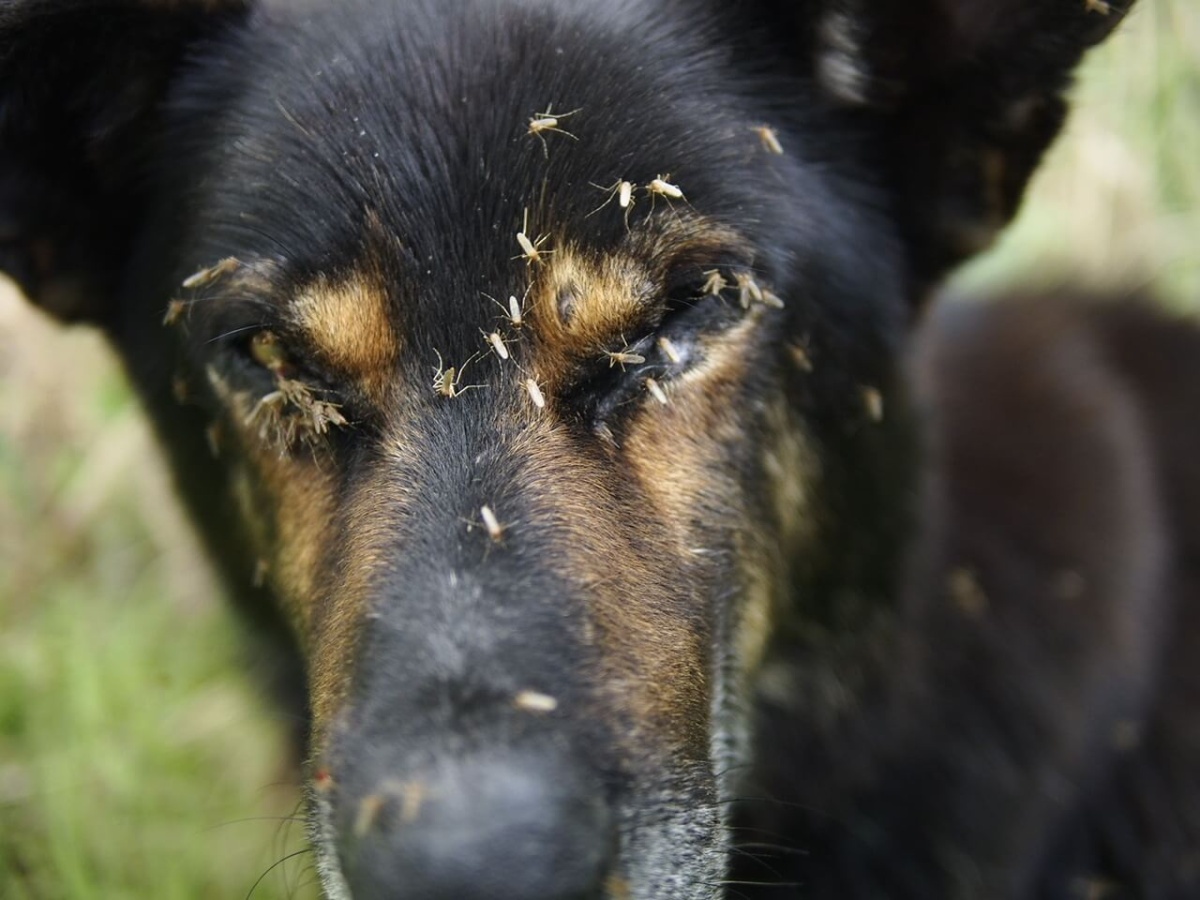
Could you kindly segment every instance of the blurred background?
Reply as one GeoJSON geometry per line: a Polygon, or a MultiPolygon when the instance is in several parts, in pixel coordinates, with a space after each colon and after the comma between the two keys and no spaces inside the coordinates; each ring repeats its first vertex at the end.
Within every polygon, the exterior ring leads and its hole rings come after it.
{"type": "MultiPolygon", "coordinates": [[[[285,749],[284,722],[248,679],[237,630],[175,499],[145,423],[115,361],[95,333],[58,327],[29,308],[8,283],[0,281],[0,897],[4,900],[171,900],[175,898],[313,898],[313,876],[285,749]]],[[[960,272],[956,283],[969,293],[995,292],[1009,285],[1070,282],[1102,287],[1151,285],[1172,308],[1200,315],[1200,4],[1193,0],[1144,0],[1115,40],[1093,54],[1081,72],[1070,126],[1034,182],[1018,222],[994,252],[960,272]]]]}

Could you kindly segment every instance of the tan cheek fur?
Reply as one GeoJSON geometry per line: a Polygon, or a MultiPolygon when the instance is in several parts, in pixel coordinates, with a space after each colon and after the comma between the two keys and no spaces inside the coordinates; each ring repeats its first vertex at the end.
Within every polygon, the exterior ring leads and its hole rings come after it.
{"type": "MultiPolygon", "coordinates": [[[[406,536],[398,530],[392,510],[412,502],[408,486],[388,476],[389,470],[385,465],[345,500],[345,525],[341,540],[341,551],[325,598],[312,627],[312,648],[309,662],[314,734],[314,746],[319,746],[344,702],[353,672],[351,662],[364,621],[369,614],[370,588],[375,574],[387,561],[380,546],[402,547],[406,536]]],[[[412,459],[419,449],[404,440],[405,430],[401,424],[392,429],[392,436],[387,441],[388,452],[399,462],[412,459]]]]}
{"type": "MultiPolygon", "coordinates": [[[[747,325],[706,348],[706,360],[686,376],[667,382],[668,405],[645,401],[624,442],[623,453],[664,528],[664,552],[689,562],[692,580],[702,584],[712,579],[703,572],[710,563],[709,547],[695,546],[703,524],[715,517],[729,516],[727,521],[744,521],[745,513],[736,481],[724,474],[726,448],[743,439],[742,426],[733,413],[737,387],[745,374],[743,352],[751,330],[747,325]]],[[[703,722],[705,747],[709,738],[710,687],[706,684],[703,692],[694,691],[686,708],[693,728],[703,722]]],[[[701,683],[706,677],[697,671],[663,673],[667,677],[701,683]]],[[[708,671],[711,664],[702,649],[693,647],[687,657],[693,667],[702,662],[708,671]]],[[[765,628],[765,608],[759,608],[751,634],[761,634],[765,628]]],[[[769,596],[766,591],[753,593],[756,599],[769,596]]],[[[712,638],[692,634],[691,640],[712,638]]],[[[689,727],[681,721],[677,727],[689,727]]]]}
{"type": "Polygon", "coordinates": [[[556,564],[576,583],[587,586],[588,614],[593,626],[601,671],[596,674],[603,714],[621,719],[620,734],[634,758],[653,752],[656,747],[666,751],[698,752],[704,745],[708,712],[707,635],[696,633],[689,615],[694,598],[680,595],[678,584],[662,573],[683,574],[690,563],[658,515],[634,513],[617,505],[613,488],[603,467],[578,457],[564,431],[543,425],[526,431],[521,453],[530,460],[529,472],[555,472],[555,478],[529,487],[535,503],[545,502],[543,516],[560,529],[564,552],[556,564]],[[630,532],[638,535],[636,547],[624,538],[630,532]]]}
{"type": "MultiPolygon", "coordinates": [[[[323,590],[322,577],[335,505],[331,480],[320,468],[319,454],[282,455],[275,449],[262,443],[255,432],[244,425],[245,416],[235,414],[234,421],[242,425],[237,430],[246,457],[233,470],[233,491],[260,558],[266,562],[268,577],[276,589],[286,613],[304,642],[309,644],[317,599],[323,590]]],[[[235,406],[235,410],[248,406],[248,401],[242,398],[235,406]]]]}
{"type": "Polygon", "coordinates": [[[338,536],[332,530],[337,512],[331,481],[314,458],[282,457],[271,449],[252,446],[253,434],[247,436],[250,457],[235,469],[234,492],[261,558],[267,561],[268,576],[308,658],[309,684],[315,739],[319,740],[343,701],[350,671],[349,665],[362,623],[369,581],[379,562],[369,538],[378,530],[369,520],[382,518],[371,505],[362,505],[347,529],[349,538],[336,559],[329,551],[338,536]]]}
{"type": "Polygon", "coordinates": [[[757,320],[753,314],[730,332],[708,343],[704,361],[667,385],[669,404],[645,403],[624,447],[644,490],[652,496],[665,521],[673,523],[676,554],[706,549],[691,547],[692,523],[700,516],[726,515],[729,522],[745,522],[745,528],[736,536],[744,589],[733,627],[734,653],[745,681],[734,689],[745,692],[764,658],[777,613],[774,605],[784,593],[790,563],[781,554],[800,550],[814,528],[809,487],[819,476],[815,455],[781,397],[772,406],[765,425],[773,438],[766,442],[762,463],[773,501],[775,521],[766,522],[742,504],[739,484],[721,474],[727,470],[724,446],[745,441],[744,425],[734,417],[737,393],[751,362],[750,344],[757,320]]]}
{"type": "Polygon", "coordinates": [[[703,351],[703,361],[682,375],[663,384],[668,397],[667,405],[643,403],[625,441],[625,454],[633,466],[644,489],[655,498],[665,520],[674,524],[675,538],[685,553],[689,527],[706,509],[739,508],[736,483],[724,477],[724,447],[743,441],[742,424],[733,414],[738,389],[749,363],[745,355],[754,324],[752,316],[718,339],[710,339],[703,351]]]}
{"type": "Polygon", "coordinates": [[[320,446],[291,453],[263,440],[251,416],[257,399],[246,391],[235,391],[211,369],[208,378],[219,398],[226,404],[228,419],[240,450],[231,466],[232,491],[257,552],[266,563],[268,576],[277,590],[285,610],[302,640],[309,643],[317,599],[320,595],[330,528],[336,511],[331,476],[323,469],[320,446]]]}

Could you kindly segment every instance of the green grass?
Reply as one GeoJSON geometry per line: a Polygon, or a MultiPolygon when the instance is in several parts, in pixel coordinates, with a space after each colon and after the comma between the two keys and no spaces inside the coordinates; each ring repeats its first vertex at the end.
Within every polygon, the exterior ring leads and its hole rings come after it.
{"type": "MultiPolygon", "coordinates": [[[[302,845],[303,827],[279,819],[293,813],[297,800],[280,724],[241,672],[239,635],[173,497],[136,402],[95,334],[59,331],[7,292],[0,295],[0,564],[0,897],[9,900],[114,900],[118,898],[243,898],[270,864],[302,845]]],[[[314,895],[293,889],[312,878],[305,855],[278,867],[252,894],[256,899],[314,895]]]]}
{"type": "Polygon", "coordinates": [[[1193,309],[1200,305],[1200,5],[1191,0],[1143,0],[1111,41],[1096,49],[1082,65],[1075,94],[1076,106],[1063,135],[1033,180],[1020,216],[995,249],[960,272],[957,282],[971,290],[993,290],[1016,281],[1054,284],[1063,281],[1099,286],[1152,284],[1167,301],[1193,309]]]}
{"type": "MultiPolygon", "coordinates": [[[[244,675],[238,633],[175,501],[145,426],[110,355],[93,334],[53,327],[0,284],[0,899],[9,900],[244,898],[267,866],[301,846],[302,828],[280,821],[295,809],[281,724],[244,675]]],[[[1193,0],[1146,0],[1121,34],[1087,62],[1066,141],[1055,149],[1015,227],[992,255],[968,268],[958,281],[971,289],[1032,279],[1137,284],[1152,282],[1173,302],[1195,306],[1200,297],[1200,5],[1193,0]]],[[[274,870],[253,893],[254,898],[310,897],[308,858],[303,855],[274,870]]]]}

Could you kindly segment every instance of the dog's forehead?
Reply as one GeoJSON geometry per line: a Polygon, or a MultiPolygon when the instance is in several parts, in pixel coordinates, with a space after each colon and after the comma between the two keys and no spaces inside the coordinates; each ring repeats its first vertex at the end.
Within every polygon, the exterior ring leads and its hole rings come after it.
{"type": "Polygon", "coordinates": [[[185,120],[186,143],[204,147],[199,190],[185,186],[194,200],[187,272],[225,257],[268,261],[271,274],[256,295],[282,309],[329,365],[381,393],[397,360],[425,380],[441,358],[457,368],[481,346],[479,333],[501,329],[515,302],[571,305],[577,296],[575,346],[612,347],[637,330],[638,304],[663,287],[675,257],[713,261],[736,252],[741,264],[762,266],[755,249],[780,220],[785,193],[820,206],[816,169],[804,167],[799,146],[782,155],[766,149],[757,130],[769,119],[699,15],[683,26],[658,4],[593,4],[457,0],[436,4],[352,0],[356,15],[343,9],[265,8],[242,34],[198,64],[176,103],[185,120]]]}
{"type": "Polygon", "coordinates": [[[277,275],[266,294],[271,302],[310,313],[299,325],[360,373],[382,385],[396,359],[424,380],[442,361],[458,370],[517,304],[588,298],[572,347],[597,355],[646,330],[632,314],[639,298],[661,298],[672,275],[735,264],[806,299],[809,284],[837,284],[841,294],[887,304],[895,255],[870,187],[863,187],[848,153],[830,158],[828,111],[800,102],[806,84],[777,73],[790,102],[765,106],[763,62],[748,65],[698,0],[685,21],[675,5],[455,0],[442,4],[352,0],[357,12],[265,10],[243,34],[192,69],[194,78],[175,97],[186,147],[199,147],[203,157],[184,188],[188,212],[180,276],[224,257],[268,260],[277,275]],[[347,324],[385,323],[394,340],[363,342],[347,324]],[[368,298],[373,309],[345,309],[368,298]]]}
{"type": "Polygon", "coordinates": [[[468,278],[459,268],[470,261],[472,282],[506,272],[506,263],[521,250],[514,235],[525,226],[531,240],[553,228],[601,251],[623,240],[627,229],[617,201],[605,216],[589,215],[622,180],[635,187],[634,204],[651,199],[645,188],[657,179],[677,185],[692,206],[715,218],[743,216],[770,173],[754,159],[760,115],[736,95],[736,74],[723,64],[719,49],[701,42],[702,21],[684,32],[659,6],[482,2],[478,0],[412,5],[355,0],[368,14],[268,12],[247,44],[229,48],[225,67],[238,69],[236,99],[221,98],[218,128],[233,140],[211,141],[212,176],[231,187],[208,201],[217,224],[266,256],[308,257],[321,272],[357,253],[369,227],[394,239],[387,251],[403,261],[411,276],[468,278]],[[495,248],[489,260],[480,257],[484,246],[495,248]]]}

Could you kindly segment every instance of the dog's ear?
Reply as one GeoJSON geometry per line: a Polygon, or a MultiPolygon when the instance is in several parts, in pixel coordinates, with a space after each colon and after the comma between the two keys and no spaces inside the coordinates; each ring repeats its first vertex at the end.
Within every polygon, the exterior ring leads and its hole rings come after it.
{"type": "Polygon", "coordinates": [[[62,318],[102,321],[141,207],[141,177],[161,100],[172,76],[192,44],[245,12],[249,0],[5,0],[0,6],[0,269],[12,277],[35,302],[62,318]]]}
{"type": "Polygon", "coordinates": [[[833,103],[859,111],[878,132],[879,164],[885,167],[896,193],[899,213],[912,251],[918,287],[930,285],[954,265],[988,245],[1015,213],[1028,179],[1063,123],[1066,108],[1063,95],[1084,52],[1107,36],[1128,11],[1134,0],[814,0],[808,3],[776,0],[777,15],[789,16],[808,46],[814,80],[833,103]]]}

